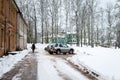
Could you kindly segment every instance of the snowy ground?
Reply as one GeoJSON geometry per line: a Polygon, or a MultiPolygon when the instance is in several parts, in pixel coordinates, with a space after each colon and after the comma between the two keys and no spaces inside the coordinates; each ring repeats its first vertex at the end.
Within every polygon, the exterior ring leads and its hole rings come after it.
{"type": "Polygon", "coordinates": [[[71,67],[71,66],[68,65],[67,61],[61,58],[58,58],[53,55],[45,54],[46,52],[44,51],[44,47],[37,45],[38,46],[39,46],[37,57],[38,61],[38,80],[90,80],[88,79],[79,72],[71,67]]]}
{"type": "Polygon", "coordinates": [[[22,59],[26,54],[27,56],[28,50],[24,50],[24,51],[17,52],[13,52],[18,54],[14,55],[3,56],[1,59],[0,57],[0,77],[5,73],[12,69],[16,63],[22,59]]]}
{"type": "Polygon", "coordinates": [[[0,57],[0,77],[2,77],[2,75],[9,71],[13,68],[14,68],[14,65],[24,57],[29,53],[30,49],[30,45],[28,45],[28,49],[27,50],[19,51],[14,51],[10,53],[16,53],[16,55],[13,55],[11,54],[7,56],[0,57]]]}
{"type": "Polygon", "coordinates": [[[89,47],[74,47],[76,51],[77,54],[74,56],[67,59],[69,60],[76,65],[80,66],[81,68],[81,65],[88,68],[88,70],[96,72],[97,74],[101,74],[100,75],[108,80],[120,80],[120,63],[119,65],[120,59],[120,49],[108,48],[97,47],[93,48],[89,47]]]}
{"type": "MultiPolygon", "coordinates": [[[[119,65],[120,59],[120,49],[108,48],[97,47],[93,48],[89,47],[76,47],[74,46],[75,51],[76,55],[74,55],[71,57],[69,57],[65,60],[61,58],[57,57],[53,56],[55,55],[50,55],[46,52],[44,50],[44,46],[45,48],[46,44],[36,44],[36,57],[38,62],[37,67],[38,71],[37,72],[37,79],[40,80],[89,80],[84,76],[80,73],[80,72],[76,70],[68,64],[67,60],[71,62],[75,65],[76,65],[81,68],[85,68],[89,71],[95,72],[95,73],[100,75],[102,78],[98,78],[101,80],[103,77],[104,79],[109,80],[120,80],[120,63],[119,65]]],[[[14,68],[14,65],[24,57],[26,56],[31,49],[30,48],[31,44],[29,44],[28,47],[28,49],[17,53],[16,55],[2,56],[4,57],[0,58],[0,76],[1,78],[3,74],[7,72],[13,68],[14,68]]],[[[16,79],[14,78],[14,80],[18,80],[16,79]]]]}

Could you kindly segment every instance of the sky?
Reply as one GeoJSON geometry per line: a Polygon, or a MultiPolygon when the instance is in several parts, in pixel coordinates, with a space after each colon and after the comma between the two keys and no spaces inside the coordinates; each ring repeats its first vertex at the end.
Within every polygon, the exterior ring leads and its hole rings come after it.
{"type": "Polygon", "coordinates": [[[117,0],[98,0],[99,3],[100,1],[100,6],[104,8],[105,6],[106,8],[106,4],[110,2],[110,3],[114,3],[114,5],[117,0]]]}

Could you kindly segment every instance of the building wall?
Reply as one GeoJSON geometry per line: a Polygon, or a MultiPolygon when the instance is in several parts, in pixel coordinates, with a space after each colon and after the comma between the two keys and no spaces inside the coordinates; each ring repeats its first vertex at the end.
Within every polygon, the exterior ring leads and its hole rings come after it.
{"type": "Polygon", "coordinates": [[[66,37],[68,45],[69,44],[76,44],[77,42],[76,34],[74,34],[70,33],[72,34],[67,34],[66,37]]]}
{"type": "Polygon", "coordinates": [[[24,49],[27,49],[27,29],[28,27],[26,23],[24,26],[24,49]]]}
{"type": "Polygon", "coordinates": [[[3,55],[4,49],[4,31],[3,26],[0,22],[0,56],[3,55]]]}
{"type": "Polygon", "coordinates": [[[6,7],[6,50],[7,52],[16,50],[17,38],[17,24],[16,26],[17,22],[17,10],[15,4],[13,0],[5,0],[7,1],[6,4],[7,4],[6,7]]]}
{"type": "Polygon", "coordinates": [[[14,0],[0,0],[0,56],[1,56],[5,53],[11,51],[15,51],[17,47],[17,14],[19,13],[17,13],[19,9],[18,8],[14,0]]]}
{"type": "Polygon", "coordinates": [[[23,49],[27,48],[27,25],[23,18],[22,14],[18,14],[17,17],[17,22],[18,20],[17,24],[18,26],[17,31],[18,29],[17,42],[18,42],[17,47],[19,50],[23,50],[23,49]]]}
{"type": "Polygon", "coordinates": [[[0,0],[0,56],[2,56],[4,52],[4,35],[5,21],[5,12],[6,4],[5,6],[6,1],[4,0],[0,0]]]}

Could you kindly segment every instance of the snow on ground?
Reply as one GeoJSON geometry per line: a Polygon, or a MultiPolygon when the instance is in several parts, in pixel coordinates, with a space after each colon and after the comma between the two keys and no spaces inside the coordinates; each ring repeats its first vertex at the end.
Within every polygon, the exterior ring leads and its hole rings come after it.
{"type": "Polygon", "coordinates": [[[0,77],[5,73],[12,69],[17,62],[21,60],[24,56],[28,54],[28,50],[24,50],[24,51],[17,52],[13,52],[18,54],[14,55],[3,56],[3,58],[0,58],[0,77]]]}
{"type": "Polygon", "coordinates": [[[38,54],[37,57],[38,55],[38,80],[88,80],[88,79],[78,72],[69,66],[64,60],[58,59],[53,58],[48,56],[38,54]]]}
{"type": "Polygon", "coordinates": [[[2,77],[2,75],[11,70],[18,61],[20,61],[24,56],[25,58],[25,54],[26,56],[30,50],[30,46],[31,46],[29,43],[28,47],[29,49],[21,51],[14,51],[10,53],[17,53],[14,55],[8,54],[10,55],[6,56],[0,57],[0,77],[2,77]]]}
{"type": "Polygon", "coordinates": [[[92,69],[96,71],[98,73],[105,76],[110,80],[120,80],[120,63],[119,65],[120,59],[120,49],[108,48],[97,47],[93,48],[89,47],[74,47],[75,49],[76,55],[72,57],[68,58],[68,60],[69,60],[74,63],[74,64],[79,65],[81,64],[86,66],[90,69],[92,69]]]}
{"type": "MultiPolygon", "coordinates": [[[[89,47],[75,47],[74,45],[76,55],[73,56],[68,58],[67,60],[68,60],[74,63],[74,64],[79,66],[81,64],[85,66],[89,69],[93,70],[95,72],[101,74],[99,75],[103,75],[109,79],[106,80],[120,80],[120,63],[119,65],[120,59],[120,49],[108,48],[97,47],[93,48],[89,47]]],[[[46,44],[36,44],[36,48],[35,52],[37,52],[36,57],[37,55],[38,65],[38,80],[65,80],[63,79],[70,80],[88,80],[83,76],[77,71],[70,67],[65,60],[57,58],[54,57],[49,55],[44,50],[44,46],[45,48],[46,44]]],[[[15,64],[19,61],[26,55],[27,55],[30,50],[31,52],[31,44],[29,44],[27,50],[24,50],[19,52],[18,51],[16,55],[12,55],[4,56],[1,58],[0,59],[0,76],[1,78],[3,74],[7,72],[14,67],[15,64]]]]}
{"type": "Polygon", "coordinates": [[[39,47],[37,48],[38,54],[37,52],[38,67],[38,80],[89,80],[77,71],[73,69],[73,68],[68,65],[66,61],[60,58],[55,57],[51,55],[50,55],[44,51],[44,47],[46,46],[45,44],[43,45],[40,44],[35,46],[39,47]]]}
{"type": "Polygon", "coordinates": [[[41,55],[37,58],[39,59],[38,62],[38,80],[64,80],[60,77],[59,76],[59,75],[55,68],[54,67],[54,62],[53,62],[50,60],[47,59],[49,58],[43,55],[41,55]]]}
{"type": "Polygon", "coordinates": [[[62,75],[65,79],[66,80],[88,80],[86,77],[81,74],[79,73],[81,72],[78,72],[70,67],[71,66],[67,65],[65,61],[61,60],[57,60],[56,63],[56,67],[59,72],[63,74],[59,74],[62,75]]]}

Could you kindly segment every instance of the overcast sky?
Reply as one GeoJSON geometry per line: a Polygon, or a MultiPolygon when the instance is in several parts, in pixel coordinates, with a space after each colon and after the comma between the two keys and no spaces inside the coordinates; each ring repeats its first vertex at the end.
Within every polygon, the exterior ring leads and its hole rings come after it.
{"type": "Polygon", "coordinates": [[[107,3],[112,2],[110,3],[116,4],[114,3],[118,0],[98,0],[99,3],[100,1],[100,6],[105,7],[107,3]]]}

